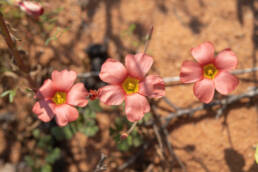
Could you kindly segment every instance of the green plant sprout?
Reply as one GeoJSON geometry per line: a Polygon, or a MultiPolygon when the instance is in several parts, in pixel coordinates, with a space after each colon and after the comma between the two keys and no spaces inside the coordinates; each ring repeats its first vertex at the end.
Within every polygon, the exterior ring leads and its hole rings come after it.
{"type": "Polygon", "coordinates": [[[16,89],[12,89],[14,90],[8,90],[3,92],[0,96],[2,98],[6,96],[10,97],[9,98],[9,102],[12,103],[16,94],[16,89]]]}
{"type": "Polygon", "coordinates": [[[34,138],[36,141],[36,145],[35,150],[39,149],[47,153],[44,155],[36,152],[38,151],[33,151],[28,155],[25,156],[25,161],[27,164],[27,165],[31,167],[33,171],[40,172],[52,172],[52,166],[61,156],[61,152],[60,148],[56,147],[54,147],[54,144],[52,136],[48,134],[46,134],[42,132],[38,129],[34,129],[32,132],[32,134],[34,138]],[[44,158],[44,160],[42,160],[42,155],[44,158]]]}
{"type": "Polygon", "coordinates": [[[66,28],[62,30],[62,29],[58,27],[56,33],[51,37],[46,40],[45,43],[46,47],[50,42],[51,41],[56,40],[62,36],[62,34],[69,30],[69,27],[66,28]]]}
{"type": "MultiPolygon", "coordinates": [[[[117,145],[117,148],[121,151],[127,151],[131,149],[133,147],[138,147],[143,144],[143,139],[139,132],[137,127],[135,127],[126,139],[121,139],[121,133],[124,129],[125,127],[130,128],[133,124],[126,119],[126,117],[117,117],[115,120],[114,126],[110,127],[109,131],[111,136],[112,136],[115,141],[117,145]]],[[[139,125],[146,124],[151,118],[151,113],[148,113],[144,115],[143,119],[138,122],[139,125]]]]}

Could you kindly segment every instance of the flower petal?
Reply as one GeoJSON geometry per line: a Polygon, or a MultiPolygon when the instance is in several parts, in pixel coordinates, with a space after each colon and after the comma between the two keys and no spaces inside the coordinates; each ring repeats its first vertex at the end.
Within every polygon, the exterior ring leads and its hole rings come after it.
{"type": "Polygon", "coordinates": [[[55,70],[55,71],[52,72],[52,78],[53,84],[56,90],[61,91],[69,91],[69,90],[72,86],[74,82],[75,81],[77,76],[76,72],[72,71],[64,70],[60,72],[55,70]]]}
{"type": "Polygon", "coordinates": [[[145,74],[149,71],[153,63],[153,59],[152,57],[142,53],[137,53],[139,54],[133,55],[130,54],[126,56],[125,60],[125,64],[129,74],[134,77],[138,78],[139,79],[143,79],[145,74]]]}
{"type": "Polygon", "coordinates": [[[165,94],[165,84],[163,80],[160,76],[156,75],[148,75],[141,83],[140,81],[140,86],[139,93],[145,96],[149,96],[151,98],[159,98],[164,96],[165,94]]]}
{"type": "Polygon", "coordinates": [[[191,52],[193,57],[196,59],[199,64],[203,65],[208,63],[214,60],[214,48],[213,44],[209,42],[206,42],[202,44],[197,47],[193,48],[192,48],[191,52]]]}
{"type": "Polygon", "coordinates": [[[83,84],[84,83],[78,83],[74,85],[73,86],[70,90],[67,95],[67,104],[75,106],[83,107],[87,105],[88,104],[88,100],[86,99],[89,94],[88,93],[83,84]]]}
{"type": "Polygon", "coordinates": [[[99,91],[100,101],[108,105],[120,105],[123,101],[125,98],[125,94],[121,87],[118,85],[107,85],[109,86],[105,86],[101,88],[100,89],[99,91]]]}
{"type": "Polygon", "coordinates": [[[38,115],[38,118],[44,122],[49,122],[54,116],[54,112],[53,110],[55,106],[50,100],[39,100],[41,101],[37,101],[34,105],[32,110],[33,112],[34,113],[38,115]]]}
{"type": "Polygon", "coordinates": [[[184,83],[192,83],[200,80],[200,78],[201,80],[203,76],[202,74],[202,70],[201,66],[197,63],[192,61],[184,61],[181,67],[180,78],[180,80],[184,83]]]}
{"type": "Polygon", "coordinates": [[[224,95],[226,95],[233,91],[238,85],[239,83],[239,81],[237,77],[233,75],[226,71],[223,71],[221,72],[216,76],[214,80],[215,82],[215,87],[218,92],[224,95]]]}
{"type": "Polygon", "coordinates": [[[217,57],[215,59],[215,64],[216,68],[218,68],[220,70],[231,70],[236,68],[238,61],[236,56],[230,49],[226,49],[222,51],[217,55],[217,57]]]}
{"type": "Polygon", "coordinates": [[[195,96],[202,102],[206,103],[210,103],[212,101],[214,94],[215,90],[214,81],[212,81],[214,80],[204,79],[195,83],[193,88],[195,96]]]}
{"type": "Polygon", "coordinates": [[[76,108],[73,107],[67,104],[61,104],[63,105],[56,106],[54,110],[56,115],[56,121],[59,126],[64,126],[68,124],[68,122],[70,122],[74,121],[78,118],[79,114],[76,108]]]}
{"type": "Polygon", "coordinates": [[[121,63],[117,60],[109,58],[110,59],[107,59],[103,65],[102,65],[100,74],[99,75],[100,79],[104,81],[105,82],[112,84],[120,84],[125,79],[127,75],[127,71],[123,64],[121,63]]]}
{"type": "Polygon", "coordinates": [[[43,84],[39,89],[36,96],[38,97],[36,98],[43,99],[47,99],[52,98],[52,97],[55,93],[54,85],[53,84],[52,80],[48,79],[46,80],[45,80],[43,84]]]}
{"type": "Polygon", "coordinates": [[[141,120],[143,118],[144,114],[150,111],[150,106],[146,98],[147,97],[145,97],[141,95],[136,93],[126,97],[125,106],[125,112],[127,116],[127,119],[131,122],[133,122],[141,120]]]}

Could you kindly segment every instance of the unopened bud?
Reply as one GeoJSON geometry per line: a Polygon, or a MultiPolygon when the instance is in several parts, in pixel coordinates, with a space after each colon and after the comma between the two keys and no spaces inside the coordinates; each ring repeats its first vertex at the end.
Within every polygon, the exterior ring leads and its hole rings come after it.
{"type": "Polygon", "coordinates": [[[100,92],[99,90],[90,90],[89,94],[89,98],[92,100],[94,100],[98,98],[99,98],[100,92]]]}
{"type": "Polygon", "coordinates": [[[37,18],[38,17],[44,13],[44,9],[43,9],[42,5],[36,2],[28,1],[20,1],[18,4],[21,10],[27,13],[27,14],[37,18]]]}
{"type": "Polygon", "coordinates": [[[127,133],[122,133],[120,137],[121,140],[123,140],[127,139],[128,135],[127,133]]]}

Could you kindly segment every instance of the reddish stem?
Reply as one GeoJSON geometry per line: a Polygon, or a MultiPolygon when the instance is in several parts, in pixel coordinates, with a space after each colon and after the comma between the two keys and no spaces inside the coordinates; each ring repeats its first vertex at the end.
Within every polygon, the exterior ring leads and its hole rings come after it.
{"type": "Polygon", "coordinates": [[[12,40],[9,32],[3,17],[2,13],[0,11],[0,26],[1,32],[8,46],[11,53],[15,59],[17,65],[21,71],[25,74],[25,76],[33,90],[36,88],[36,85],[29,74],[30,70],[29,66],[26,66],[23,62],[23,60],[19,53],[19,52],[16,48],[15,44],[12,40]]]}

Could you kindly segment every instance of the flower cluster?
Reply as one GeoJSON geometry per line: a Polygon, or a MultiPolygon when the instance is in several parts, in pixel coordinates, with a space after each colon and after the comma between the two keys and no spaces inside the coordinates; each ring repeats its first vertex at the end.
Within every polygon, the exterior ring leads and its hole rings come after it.
{"type": "Polygon", "coordinates": [[[39,119],[45,122],[49,122],[55,116],[56,121],[59,126],[64,126],[78,118],[78,112],[74,106],[85,107],[88,102],[87,98],[92,99],[100,98],[100,101],[108,105],[120,105],[125,99],[125,114],[127,115],[127,119],[132,122],[140,120],[144,115],[146,113],[150,111],[150,106],[146,97],[155,98],[159,98],[165,95],[165,87],[164,82],[160,76],[156,75],[150,75],[145,78],[145,74],[148,72],[152,65],[153,61],[152,57],[141,53],[142,54],[130,55],[126,55],[126,69],[119,61],[112,59],[108,59],[103,65],[99,76],[104,81],[110,84],[101,88],[97,91],[91,90],[88,93],[82,82],[73,85],[77,77],[76,72],[64,70],[60,72],[56,71],[53,71],[51,79],[47,79],[38,91],[36,96],[38,99],[33,108],[33,112],[38,115],[39,119]]]}
{"type": "MultiPolygon", "coordinates": [[[[49,122],[54,116],[59,126],[64,126],[77,119],[79,115],[77,109],[73,106],[83,107],[88,104],[88,99],[93,100],[97,98],[106,105],[121,105],[125,100],[125,113],[129,122],[135,122],[141,120],[146,112],[150,112],[150,106],[147,98],[162,98],[165,94],[165,84],[162,78],[158,75],[146,75],[150,69],[153,63],[153,58],[143,53],[139,53],[135,55],[128,54],[125,58],[125,66],[117,60],[109,58],[103,64],[99,75],[100,79],[109,84],[97,90],[91,90],[88,92],[82,83],[74,84],[77,77],[76,72],[64,70],[60,72],[53,71],[51,79],[47,79],[37,92],[36,97],[38,99],[33,108],[33,112],[38,115],[39,119],[45,122],[49,122]]],[[[215,89],[220,93],[224,95],[228,94],[236,88],[239,82],[237,78],[229,72],[237,67],[237,59],[235,55],[229,48],[222,51],[214,58],[214,48],[211,43],[206,42],[191,50],[192,55],[196,61],[184,61],[180,73],[180,78],[183,83],[195,83],[193,88],[195,96],[202,102],[207,103],[211,102],[214,96],[215,89]]]]}

